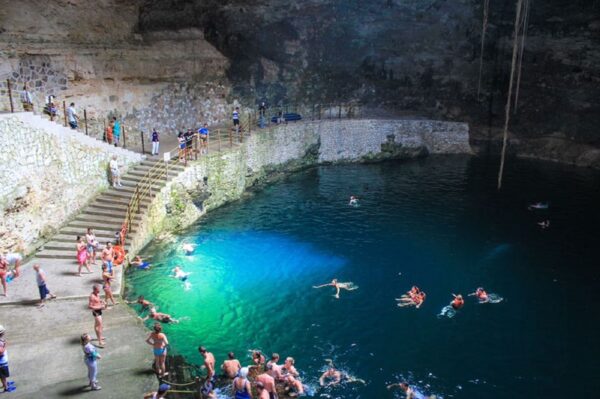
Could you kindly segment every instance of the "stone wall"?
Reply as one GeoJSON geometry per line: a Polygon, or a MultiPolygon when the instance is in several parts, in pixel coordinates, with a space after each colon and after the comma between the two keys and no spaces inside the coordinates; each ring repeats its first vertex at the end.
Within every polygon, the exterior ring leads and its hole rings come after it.
{"type": "Polygon", "coordinates": [[[0,222],[0,250],[7,249],[30,253],[41,240],[52,234],[80,210],[88,202],[100,192],[108,187],[108,163],[113,155],[117,155],[119,164],[126,165],[142,160],[142,155],[112,147],[29,113],[0,115],[0,140],[3,144],[0,168],[0,208],[2,212],[2,218],[0,222]]]}
{"type": "Polygon", "coordinates": [[[268,130],[259,131],[238,147],[200,158],[165,186],[154,200],[139,226],[138,231],[132,239],[131,253],[135,253],[155,237],[168,232],[180,230],[193,223],[206,212],[242,197],[248,188],[265,183],[273,176],[324,163],[359,162],[369,162],[390,159],[405,159],[436,154],[472,153],[468,141],[468,124],[452,123],[423,120],[324,120],[320,121],[284,125],[268,130]]]}

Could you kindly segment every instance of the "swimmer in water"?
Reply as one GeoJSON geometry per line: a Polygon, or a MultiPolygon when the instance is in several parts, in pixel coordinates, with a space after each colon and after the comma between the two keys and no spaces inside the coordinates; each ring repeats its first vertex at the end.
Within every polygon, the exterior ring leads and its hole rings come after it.
{"type": "Polygon", "coordinates": [[[397,383],[388,385],[386,389],[391,389],[397,387],[401,389],[406,395],[406,399],[426,399],[424,395],[414,389],[405,382],[401,382],[403,383],[397,383]]]}
{"type": "Polygon", "coordinates": [[[365,381],[351,376],[346,373],[336,369],[333,363],[330,359],[327,359],[329,368],[323,373],[319,379],[319,383],[321,387],[327,387],[337,385],[343,382],[348,383],[360,383],[365,384],[365,381]]]}
{"type": "Polygon", "coordinates": [[[421,292],[419,287],[415,286],[412,286],[411,289],[404,294],[399,298],[396,298],[397,301],[406,302],[411,302],[413,301],[413,297],[417,295],[421,292]]]}
{"type": "Polygon", "coordinates": [[[458,310],[462,308],[464,305],[464,300],[461,294],[455,295],[456,294],[452,294],[454,298],[450,303],[450,305],[454,310],[458,310]]]}
{"type": "Polygon", "coordinates": [[[536,223],[543,229],[546,229],[550,227],[550,220],[546,220],[544,221],[536,223]]]}
{"type": "Polygon", "coordinates": [[[422,304],[423,304],[426,297],[426,296],[425,292],[421,291],[417,294],[415,294],[408,299],[405,299],[401,298],[400,303],[397,304],[398,307],[402,307],[415,306],[416,309],[420,308],[422,304]]]}
{"type": "Polygon", "coordinates": [[[187,254],[185,255],[190,255],[194,252],[195,248],[195,246],[191,244],[187,243],[183,243],[181,249],[187,254]]]}
{"type": "Polygon", "coordinates": [[[481,303],[485,303],[489,302],[489,297],[487,293],[482,287],[478,287],[474,293],[470,293],[469,296],[476,296],[479,302],[481,303]]]}
{"type": "Polygon", "coordinates": [[[124,301],[128,304],[140,304],[143,311],[144,310],[154,308],[156,309],[154,305],[149,301],[144,298],[145,297],[140,295],[137,299],[136,301],[124,301]]]}
{"type": "Polygon", "coordinates": [[[352,195],[350,198],[349,203],[350,206],[355,206],[359,205],[358,198],[352,195]]]}
{"type": "Polygon", "coordinates": [[[140,319],[143,321],[147,321],[145,320],[151,319],[164,323],[172,323],[176,324],[179,323],[179,320],[175,319],[170,315],[165,313],[158,313],[154,307],[150,309],[149,314],[145,317],[140,319]]]}
{"type": "Polygon", "coordinates": [[[266,362],[266,358],[265,357],[260,350],[251,350],[252,356],[253,367],[263,368],[261,367],[264,366],[266,362]]]}
{"type": "Polygon", "coordinates": [[[528,210],[532,210],[534,209],[541,210],[545,210],[549,208],[549,203],[546,203],[538,202],[528,206],[528,210]]]}
{"type": "Polygon", "coordinates": [[[146,270],[150,269],[150,265],[148,262],[144,262],[142,258],[140,256],[136,256],[133,261],[130,262],[131,265],[136,267],[138,269],[142,270],[146,270]]]}
{"type": "Polygon", "coordinates": [[[186,281],[190,273],[185,272],[178,266],[177,266],[172,270],[173,276],[173,277],[178,279],[184,282],[186,281]]]}
{"type": "Polygon", "coordinates": [[[350,291],[358,289],[358,286],[355,286],[354,283],[350,282],[338,282],[338,280],[337,279],[333,279],[330,283],[324,284],[317,286],[313,286],[313,288],[320,288],[324,287],[331,286],[336,288],[336,293],[334,297],[339,299],[340,290],[342,289],[350,291]]]}

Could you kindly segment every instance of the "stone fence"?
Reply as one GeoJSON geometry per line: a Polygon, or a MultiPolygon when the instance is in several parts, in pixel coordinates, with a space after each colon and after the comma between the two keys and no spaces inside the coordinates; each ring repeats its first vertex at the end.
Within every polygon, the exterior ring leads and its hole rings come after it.
{"type": "Polygon", "coordinates": [[[113,147],[43,119],[30,113],[0,114],[0,139],[3,145],[0,167],[0,205],[3,215],[0,225],[0,250],[7,249],[30,253],[39,241],[55,232],[101,191],[108,187],[108,163],[113,155],[117,155],[119,164],[126,165],[141,161],[142,155],[113,147]]]}

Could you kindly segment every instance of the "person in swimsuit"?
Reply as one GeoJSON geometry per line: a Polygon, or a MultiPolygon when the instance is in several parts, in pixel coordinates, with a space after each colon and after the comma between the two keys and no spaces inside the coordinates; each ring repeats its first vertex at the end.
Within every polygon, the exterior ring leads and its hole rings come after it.
{"type": "Polygon", "coordinates": [[[204,123],[203,127],[200,129],[198,131],[201,143],[201,153],[207,154],[208,152],[208,137],[209,133],[208,124],[204,123]]]}
{"type": "Polygon", "coordinates": [[[184,272],[179,266],[177,266],[172,270],[173,274],[173,278],[174,277],[184,282],[188,279],[189,273],[184,272]]]}
{"type": "Polygon", "coordinates": [[[282,373],[281,366],[276,363],[279,361],[280,357],[278,353],[273,353],[271,357],[271,359],[266,365],[267,373],[272,376],[275,380],[276,382],[280,382],[284,381],[284,377],[282,373]]]}
{"type": "Polygon", "coordinates": [[[115,276],[114,268],[110,273],[106,264],[102,265],[102,270],[103,288],[105,295],[105,301],[108,303],[109,300],[113,306],[119,303],[115,301],[111,288],[111,283],[115,276]]]}
{"type": "Polygon", "coordinates": [[[180,321],[174,318],[170,315],[165,313],[158,313],[154,307],[150,308],[149,314],[145,317],[140,319],[143,321],[147,321],[145,320],[151,319],[164,323],[172,323],[176,324],[180,321]]]}
{"type": "Polygon", "coordinates": [[[113,267],[114,255],[114,251],[112,247],[112,243],[111,242],[107,242],[105,248],[102,250],[101,257],[102,262],[108,267],[109,272],[111,272],[113,267]]]}
{"type": "Polygon", "coordinates": [[[264,388],[267,392],[268,393],[267,398],[272,399],[277,399],[277,394],[275,382],[275,379],[267,373],[262,373],[255,378],[255,381],[262,384],[264,388]]]}
{"type": "Polygon", "coordinates": [[[252,399],[251,385],[247,377],[249,371],[247,367],[243,367],[240,371],[238,376],[233,379],[232,385],[235,399],[252,399]]]}
{"type": "Polygon", "coordinates": [[[94,328],[96,333],[99,345],[101,348],[104,345],[103,332],[102,311],[107,308],[106,302],[103,301],[100,297],[100,285],[94,284],[92,293],[89,297],[88,308],[92,310],[92,314],[94,318],[95,322],[94,328]]]}
{"type": "Polygon", "coordinates": [[[258,399],[272,399],[274,398],[267,390],[263,382],[259,381],[255,383],[256,390],[258,395],[258,399]]]}
{"type": "Polygon", "coordinates": [[[469,296],[476,296],[480,303],[486,303],[490,300],[489,299],[487,292],[481,287],[478,287],[474,293],[470,293],[469,296]]]}
{"type": "Polygon", "coordinates": [[[168,392],[171,388],[171,386],[165,383],[159,385],[158,391],[151,392],[144,395],[143,399],[165,399],[168,392]]]}
{"type": "Polygon", "coordinates": [[[317,286],[313,286],[313,288],[320,288],[324,287],[331,286],[336,288],[336,293],[334,297],[339,299],[340,290],[343,289],[350,291],[358,289],[357,285],[356,287],[352,282],[338,282],[338,280],[337,279],[333,279],[330,283],[324,284],[317,286]]]}
{"type": "Polygon", "coordinates": [[[96,251],[98,244],[98,243],[94,234],[91,228],[87,228],[86,238],[86,242],[88,255],[87,259],[88,263],[95,264],[96,264],[96,251]]]}
{"type": "Polygon", "coordinates": [[[456,294],[452,294],[454,298],[451,302],[450,304],[454,310],[458,310],[462,308],[464,305],[464,300],[461,294],[455,295],[456,294]]]}
{"type": "Polygon", "coordinates": [[[167,375],[165,363],[167,354],[167,350],[168,340],[166,335],[162,331],[162,325],[159,323],[155,323],[153,327],[153,331],[146,340],[149,345],[153,346],[153,352],[155,359],[154,363],[156,372],[158,376],[162,378],[167,375]]]}
{"type": "Polygon", "coordinates": [[[206,368],[207,372],[207,380],[212,382],[215,375],[215,363],[216,363],[214,355],[210,352],[208,352],[206,348],[202,346],[199,346],[198,350],[201,355],[204,359],[204,363],[202,368],[206,368]]]}
{"type": "Polygon", "coordinates": [[[546,229],[550,227],[550,220],[547,219],[547,220],[540,222],[536,223],[543,229],[546,229]]]}
{"type": "Polygon", "coordinates": [[[191,244],[187,243],[184,243],[181,248],[185,253],[187,255],[192,255],[195,249],[195,246],[191,244]]]}
{"type": "Polygon", "coordinates": [[[7,290],[7,278],[12,275],[11,274],[8,269],[8,263],[4,261],[4,260],[0,258],[0,281],[2,285],[3,289],[3,296],[8,297],[7,290]]]}
{"type": "Polygon", "coordinates": [[[323,373],[319,379],[320,386],[324,387],[328,386],[337,385],[342,381],[342,374],[343,373],[331,366],[330,368],[323,373]]]}
{"type": "Polygon", "coordinates": [[[298,379],[299,373],[295,367],[295,360],[291,357],[287,357],[282,368],[282,372],[284,376],[285,381],[290,388],[295,390],[297,395],[302,395],[304,392],[304,388],[302,382],[298,379]]]}
{"type": "Polygon", "coordinates": [[[352,206],[357,206],[359,204],[358,200],[359,199],[354,196],[351,196],[349,201],[349,205],[352,206]]]}
{"type": "Polygon", "coordinates": [[[401,298],[401,302],[396,305],[399,307],[416,306],[414,307],[418,309],[423,303],[426,297],[426,295],[423,291],[419,291],[419,293],[417,294],[412,294],[412,295],[409,300],[408,300],[401,298]]]}
{"type": "Polygon", "coordinates": [[[14,267],[12,271],[12,275],[13,279],[15,279],[20,276],[20,266],[23,259],[22,255],[18,253],[14,252],[16,253],[5,253],[5,254],[1,256],[2,260],[10,267],[12,264],[14,267]]]}
{"type": "Polygon", "coordinates": [[[241,368],[242,368],[240,363],[235,357],[234,352],[228,352],[228,359],[224,361],[221,367],[225,376],[231,379],[235,378],[241,368]]]}
{"type": "Polygon", "coordinates": [[[262,354],[260,350],[253,350],[252,353],[252,361],[254,365],[253,367],[258,367],[256,368],[262,369],[262,366],[265,364],[266,360],[265,356],[262,354]]]}
{"type": "Polygon", "coordinates": [[[76,250],[77,248],[78,276],[80,277],[82,276],[81,271],[84,265],[89,273],[93,273],[92,272],[89,266],[89,258],[88,260],[89,252],[88,247],[83,238],[77,235],[77,245],[76,250]]]}
{"type": "Polygon", "coordinates": [[[149,263],[144,261],[140,256],[136,256],[133,261],[130,262],[130,264],[140,270],[149,270],[151,266],[150,265],[149,263]]]}
{"type": "Polygon", "coordinates": [[[152,308],[154,308],[154,305],[149,301],[144,298],[144,296],[139,296],[136,301],[124,301],[128,304],[139,304],[141,305],[141,309],[144,310],[152,308]]]}

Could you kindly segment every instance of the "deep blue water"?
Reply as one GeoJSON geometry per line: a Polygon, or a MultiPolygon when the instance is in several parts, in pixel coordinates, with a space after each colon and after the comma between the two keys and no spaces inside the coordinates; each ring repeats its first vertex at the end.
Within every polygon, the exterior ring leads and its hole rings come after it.
{"type": "Polygon", "coordinates": [[[467,156],[437,156],[418,161],[320,167],[297,173],[243,200],[214,211],[174,242],[154,242],[143,251],[153,262],[153,270],[129,273],[130,297],[142,294],[159,305],[161,310],[186,319],[180,324],[166,327],[173,353],[184,354],[190,362],[201,363],[196,347],[205,344],[221,362],[231,349],[247,364],[249,348],[295,357],[305,383],[313,388],[328,358],[353,375],[368,381],[366,386],[355,384],[314,392],[316,397],[363,398],[402,397],[385,389],[386,384],[407,380],[425,392],[448,398],[537,398],[596,397],[599,387],[599,285],[598,260],[600,210],[600,174],[536,161],[509,160],[502,191],[495,190],[497,162],[467,156]],[[436,315],[451,299],[451,293],[469,294],[479,285],[506,298],[502,303],[479,305],[471,297],[453,319],[438,319],[436,315]],[[398,308],[394,299],[416,284],[428,294],[422,309],[398,308]],[[331,288],[314,289],[310,287],[336,278],[356,283],[360,288],[335,299],[331,288]],[[189,290],[167,274],[176,264],[191,272],[189,290]],[[182,241],[198,243],[196,254],[187,258],[178,250],[182,241]],[[549,212],[527,211],[528,203],[551,200],[549,212]],[[358,209],[346,205],[351,193],[361,198],[358,209]],[[535,222],[548,218],[552,222],[549,230],[541,230],[535,222]]]}

